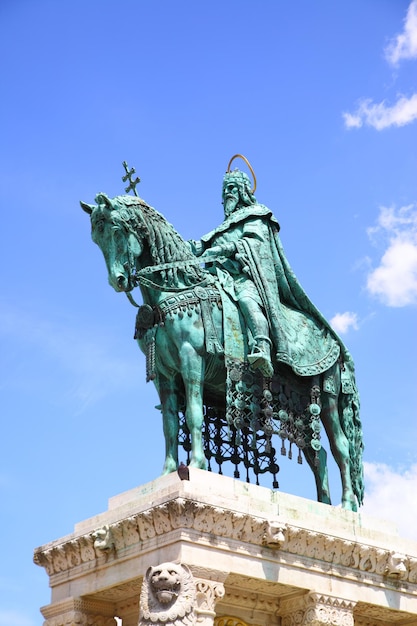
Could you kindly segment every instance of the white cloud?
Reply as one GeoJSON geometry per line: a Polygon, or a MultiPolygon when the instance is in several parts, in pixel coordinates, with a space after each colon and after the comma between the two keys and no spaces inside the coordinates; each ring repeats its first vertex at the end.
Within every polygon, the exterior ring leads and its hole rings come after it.
{"type": "MultiPolygon", "coordinates": [[[[370,126],[379,131],[393,126],[400,127],[412,123],[417,117],[417,92],[409,97],[402,95],[398,96],[397,100],[391,107],[384,101],[375,104],[372,99],[362,99],[354,113],[343,112],[345,127],[349,129],[360,128],[364,125],[370,126]]],[[[417,58],[417,0],[411,0],[404,23],[404,31],[391,40],[385,51],[385,55],[388,62],[393,65],[397,65],[401,59],[410,59],[417,58]]]]}
{"type": "Polygon", "coordinates": [[[417,0],[411,0],[404,23],[404,31],[398,35],[390,42],[385,51],[386,57],[389,63],[390,63],[396,66],[401,59],[411,59],[417,57],[417,0]]]}
{"type": "Polygon", "coordinates": [[[397,210],[392,207],[381,207],[377,226],[368,229],[368,234],[373,240],[378,235],[382,235],[386,249],[377,267],[369,272],[367,279],[367,291],[377,297],[385,304],[392,307],[402,307],[417,302],[417,205],[408,205],[397,210]]]}
{"type": "Polygon", "coordinates": [[[343,313],[338,313],[330,320],[330,324],[336,332],[343,334],[347,332],[351,328],[357,331],[358,327],[358,321],[357,314],[352,312],[345,312],[343,313]]]}
{"type": "Polygon", "coordinates": [[[364,462],[365,480],[365,495],[364,506],[360,509],[361,513],[393,522],[397,527],[402,537],[417,540],[417,528],[416,524],[417,514],[417,500],[415,496],[417,480],[417,463],[402,471],[397,471],[385,464],[364,462]]]}
{"type": "Polygon", "coordinates": [[[348,129],[355,128],[359,128],[365,125],[373,127],[377,130],[382,130],[389,127],[394,126],[400,127],[408,124],[417,119],[417,93],[408,98],[402,95],[393,106],[386,105],[385,102],[375,103],[370,99],[363,100],[359,105],[355,113],[343,113],[345,125],[348,129]]]}

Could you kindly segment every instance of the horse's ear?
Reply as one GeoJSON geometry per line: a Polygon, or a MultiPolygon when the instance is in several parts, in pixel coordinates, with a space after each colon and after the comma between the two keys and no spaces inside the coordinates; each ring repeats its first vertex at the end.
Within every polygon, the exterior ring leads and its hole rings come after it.
{"type": "Polygon", "coordinates": [[[111,201],[107,194],[101,192],[96,196],[95,201],[99,204],[103,204],[110,210],[114,209],[111,201]]]}
{"type": "Polygon", "coordinates": [[[88,213],[90,216],[95,207],[94,205],[90,205],[81,201],[80,202],[81,208],[87,213],[88,213]]]}

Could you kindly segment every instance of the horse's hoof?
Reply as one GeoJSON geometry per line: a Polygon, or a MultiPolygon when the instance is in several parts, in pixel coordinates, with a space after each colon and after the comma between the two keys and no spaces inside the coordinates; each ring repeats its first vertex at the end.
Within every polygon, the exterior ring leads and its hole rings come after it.
{"type": "Polygon", "coordinates": [[[198,469],[206,470],[207,468],[205,459],[197,460],[199,459],[191,459],[190,464],[189,462],[189,467],[194,467],[198,469]]]}
{"type": "Polygon", "coordinates": [[[161,473],[162,476],[167,475],[173,472],[177,471],[177,465],[175,462],[169,461],[171,462],[166,462],[163,468],[162,475],[161,473]]]}
{"type": "Polygon", "coordinates": [[[342,508],[346,510],[351,510],[349,511],[357,512],[358,509],[357,508],[356,500],[353,500],[349,499],[347,500],[342,500],[342,508]]]}

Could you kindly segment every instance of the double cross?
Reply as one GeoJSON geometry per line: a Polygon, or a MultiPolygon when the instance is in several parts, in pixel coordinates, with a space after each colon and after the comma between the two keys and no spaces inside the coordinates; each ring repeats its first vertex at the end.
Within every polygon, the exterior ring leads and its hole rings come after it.
{"type": "Polygon", "coordinates": [[[135,168],[132,167],[129,171],[129,169],[126,161],[122,161],[124,162],[122,164],[126,172],[126,175],[122,177],[123,182],[129,181],[129,185],[125,189],[126,193],[128,193],[132,190],[135,196],[139,196],[138,195],[136,191],[136,185],[140,182],[140,178],[138,177],[137,176],[135,180],[132,180],[132,177],[135,173],[135,168]]]}

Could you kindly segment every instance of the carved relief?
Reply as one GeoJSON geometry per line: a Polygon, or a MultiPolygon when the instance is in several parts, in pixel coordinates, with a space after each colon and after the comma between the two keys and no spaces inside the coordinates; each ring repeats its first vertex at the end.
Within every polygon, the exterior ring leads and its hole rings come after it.
{"type": "Polygon", "coordinates": [[[264,534],[262,538],[262,544],[273,549],[281,549],[285,542],[285,538],[286,526],[274,524],[266,521],[265,526],[264,534]]]}
{"type": "Polygon", "coordinates": [[[158,506],[153,509],[153,520],[155,528],[155,532],[159,535],[169,532],[172,528],[169,513],[169,508],[166,504],[164,505],[158,506]]]}
{"type": "Polygon", "coordinates": [[[194,518],[194,522],[193,527],[200,532],[205,533],[212,533],[215,525],[214,513],[213,509],[201,503],[196,503],[195,506],[194,518]]]}
{"type": "Polygon", "coordinates": [[[315,566],[330,564],[350,568],[360,573],[377,574],[387,580],[392,579],[417,583],[417,556],[400,555],[392,551],[292,526],[246,513],[240,513],[183,498],[178,498],[139,513],[83,536],[71,540],[58,546],[36,551],[34,559],[37,564],[43,566],[50,576],[63,572],[94,560],[110,549],[114,549],[115,557],[123,550],[136,547],[149,540],[179,528],[198,531],[199,535],[212,534],[239,542],[243,548],[245,543],[255,545],[314,560],[315,566]]]}
{"type": "MultiPolygon", "coordinates": [[[[195,509],[200,503],[182,498],[177,498],[176,500],[172,500],[167,504],[169,511],[172,528],[174,529],[182,527],[185,528],[193,528],[195,521],[195,509]]],[[[200,505],[204,508],[205,508],[205,505],[200,505]]]]}
{"type": "Polygon", "coordinates": [[[282,617],[281,626],[354,626],[354,622],[353,611],[355,603],[338,598],[312,593],[311,593],[289,600],[282,601],[280,605],[279,613],[282,617]]]}
{"type": "Polygon", "coordinates": [[[195,607],[196,603],[196,586],[191,572],[187,566],[173,563],[164,563],[157,566],[148,568],[143,582],[140,600],[140,617],[139,622],[140,626],[159,624],[176,625],[191,625],[196,623],[195,607]]]}
{"type": "Polygon", "coordinates": [[[214,626],[248,626],[248,624],[242,620],[239,619],[234,617],[223,616],[215,619],[214,624],[214,626]]]}
{"type": "Polygon", "coordinates": [[[93,546],[99,554],[102,551],[107,551],[111,550],[114,546],[114,541],[112,532],[108,525],[104,525],[104,526],[96,530],[92,535],[94,542],[93,546]]]}
{"type": "Polygon", "coordinates": [[[389,608],[360,602],[356,606],[354,612],[355,622],[355,626],[385,626],[397,624],[404,626],[414,626],[416,623],[416,615],[410,613],[389,608]]]}
{"type": "Polygon", "coordinates": [[[143,541],[152,538],[156,536],[156,531],[153,518],[153,510],[149,510],[142,513],[137,517],[137,521],[139,530],[140,538],[143,541]]]}
{"type": "Polygon", "coordinates": [[[123,535],[125,542],[125,546],[129,546],[137,544],[139,541],[138,518],[137,516],[131,516],[124,520],[123,527],[123,535]]]}
{"type": "Polygon", "coordinates": [[[94,539],[92,535],[87,535],[79,538],[80,552],[82,562],[86,562],[96,559],[96,554],[94,548],[94,539]]]}
{"type": "Polygon", "coordinates": [[[219,599],[223,598],[225,594],[225,589],[223,584],[218,582],[200,579],[196,581],[196,598],[199,615],[202,613],[215,615],[214,611],[215,605],[219,599]]]}
{"type": "Polygon", "coordinates": [[[407,577],[406,556],[401,554],[393,552],[389,552],[386,564],[384,568],[384,572],[388,577],[396,579],[403,579],[407,577]]]}
{"type": "Polygon", "coordinates": [[[417,581],[417,558],[413,557],[409,557],[408,560],[408,581],[412,583],[416,583],[417,581]]]}

